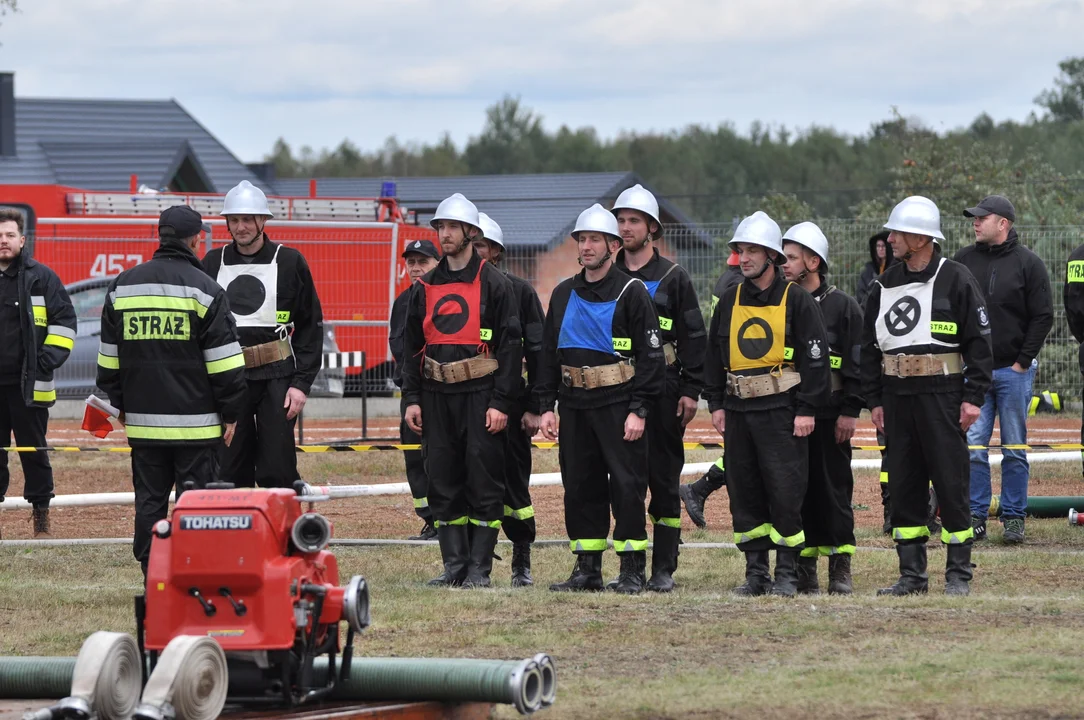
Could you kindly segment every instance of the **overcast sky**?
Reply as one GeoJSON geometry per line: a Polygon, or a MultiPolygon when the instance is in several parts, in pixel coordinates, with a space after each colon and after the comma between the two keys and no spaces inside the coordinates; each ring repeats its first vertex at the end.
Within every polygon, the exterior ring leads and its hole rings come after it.
{"type": "Polygon", "coordinates": [[[328,147],[348,138],[364,149],[375,149],[391,134],[403,141],[436,142],[446,130],[460,146],[483,127],[484,108],[509,92],[543,115],[546,128],[592,125],[606,138],[625,130],[660,131],[729,122],[744,133],[753,121],[799,128],[817,124],[859,134],[890,115],[893,106],[939,130],[965,125],[984,109],[997,120],[1027,118],[1036,94],[1052,85],[1060,59],[1084,53],[1084,0],[439,0],[19,0],[21,11],[0,24],[0,70],[16,71],[16,94],[21,97],[174,98],[244,161],[260,160],[280,135],[294,146],[328,147]]]}

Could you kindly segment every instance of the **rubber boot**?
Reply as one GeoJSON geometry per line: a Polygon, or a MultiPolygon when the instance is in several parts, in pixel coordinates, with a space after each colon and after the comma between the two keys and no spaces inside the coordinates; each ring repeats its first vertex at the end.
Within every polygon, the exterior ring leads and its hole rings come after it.
{"type": "Polygon", "coordinates": [[[645,590],[646,551],[620,553],[620,569],[618,581],[614,591],[623,594],[639,594],[645,590]]]}
{"type": "Polygon", "coordinates": [[[471,588],[491,588],[491,574],[494,557],[494,552],[499,534],[499,528],[494,528],[475,525],[470,541],[469,563],[464,587],[471,588]]]}
{"type": "Polygon", "coordinates": [[[595,592],[603,590],[602,566],[602,552],[591,552],[577,554],[576,563],[569,578],[565,582],[551,584],[549,590],[559,592],[567,592],[571,591],[578,592],[588,591],[595,592]]]}
{"type": "Polygon", "coordinates": [[[829,578],[828,593],[832,595],[849,595],[853,593],[851,570],[851,554],[836,554],[828,557],[829,578]]]}
{"type": "Polygon", "coordinates": [[[820,593],[819,582],[817,571],[818,557],[814,556],[809,557],[800,555],[797,561],[797,593],[804,595],[816,595],[820,593]]]}
{"type": "Polygon", "coordinates": [[[39,507],[35,506],[32,511],[33,534],[33,538],[38,539],[48,539],[52,538],[50,531],[50,518],[49,507],[39,507]]]}
{"type": "Polygon", "coordinates": [[[754,551],[745,551],[746,565],[746,578],[743,584],[733,589],[733,593],[742,596],[760,596],[768,594],[772,588],[769,561],[769,550],[756,550],[754,551]]]}
{"type": "Polygon", "coordinates": [[[883,507],[883,518],[882,533],[887,536],[892,536],[891,511],[891,500],[887,481],[880,483],[881,498],[883,507]]]}
{"type": "Polygon", "coordinates": [[[533,579],[531,575],[531,544],[526,542],[513,543],[513,549],[511,569],[512,571],[511,583],[512,587],[524,587],[533,585],[533,579]]]}
{"type": "Polygon", "coordinates": [[[468,529],[466,525],[442,525],[437,528],[438,540],[444,565],[444,572],[439,576],[429,581],[428,586],[457,586],[462,585],[466,578],[470,555],[468,529]]]}
{"type": "Polygon", "coordinates": [[[792,597],[796,595],[798,582],[797,565],[800,550],[779,548],[776,552],[776,562],[774,580],[773,595],[783,597],[792,597]]]}
{"type": "Polygon", "coordinates": [[[946,547],[945,595],[956,596],[969,596],[969,584],[973,577],[973,566],[971,562],[971,544],[953,544],[946,547]]]}
{"type": "Polygon", "coordinates": [[[654,544],[652,552],[652,559],[651,578],[647,581],[646,589],[653,592],[671,592],[675,586],[673,575],[677,567],[681,534],[680,529],[662,525],[656,525],[654,531],[654,544]]]}
{"type": "Polygon", "coordinates": [[[898,544],[896,549],[899,558],[900,576],[899,580],[891,587],[879,589],[876,593],[880,596],[903,596],[915,594],[926,594],[928,590],[927,559],[926,545],[921,542],[918,543],[898,544]]]}

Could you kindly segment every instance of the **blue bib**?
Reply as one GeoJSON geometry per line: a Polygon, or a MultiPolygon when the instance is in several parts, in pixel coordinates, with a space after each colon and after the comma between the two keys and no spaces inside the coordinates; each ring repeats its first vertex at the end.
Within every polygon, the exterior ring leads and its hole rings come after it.
{"type": "Polygon", "coordinates": [[[592,350],[608,354],[614,354],[612,327],[617,300],[595,303],[583,301],[573,289],[569,299],[561,326],[558,343],[558,349],[573,348],[592,350]]]}
{"type": "Polygon", "coordinates": [[[656,281],[643,281],[652,299],[654,299],[658,288],[661,283],[661,279],[656,281]]]}

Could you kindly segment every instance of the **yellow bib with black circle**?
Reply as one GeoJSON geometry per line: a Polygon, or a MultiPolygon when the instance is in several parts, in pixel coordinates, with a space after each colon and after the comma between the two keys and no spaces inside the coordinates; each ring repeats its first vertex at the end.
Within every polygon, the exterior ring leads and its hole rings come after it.
{"type": "Polygon", "coordinates": [[[779,305],[767,306],[747,306],[740,303],[742,285],[739,285],[735,298],[730,326],[729,361],[731,371],[737,371],[776,367],[791,360],[785,348],[786,306],[790,283],[788,283],[779,305]]]}

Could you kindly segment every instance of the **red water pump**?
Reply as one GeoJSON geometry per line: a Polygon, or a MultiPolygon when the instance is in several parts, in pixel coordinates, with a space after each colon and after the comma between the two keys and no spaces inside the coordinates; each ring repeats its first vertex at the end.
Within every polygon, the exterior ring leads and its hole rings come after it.
{"type": "Polygon", "coordinates": [[[219,483],[182,493],[170,519],[155,524],[147,574],[146,595],[136,604],[140,648],[149,655],[151,667],[172,639],[180,635],[211,636],[222,646],[227,658],[230,701],[299,704],[321,699],[331,693],[337,678],[349,678],[354,636],[370,624],[368,588],[362,576],[354,576],[345,587],[340,587],[337,559],[327,548],[332,534],[331,521],[313,511],[305,482],[298,481],[293,489],[246,489],[219,483]],[[313,660],[325,654],[329,660],[325,683],[313,684],[313,660]],[[347,622],[346,644],[340,643],[339,623],[347,622]],[[336,673],[336,656],[341,652],[341,669],[336,673]]]}

